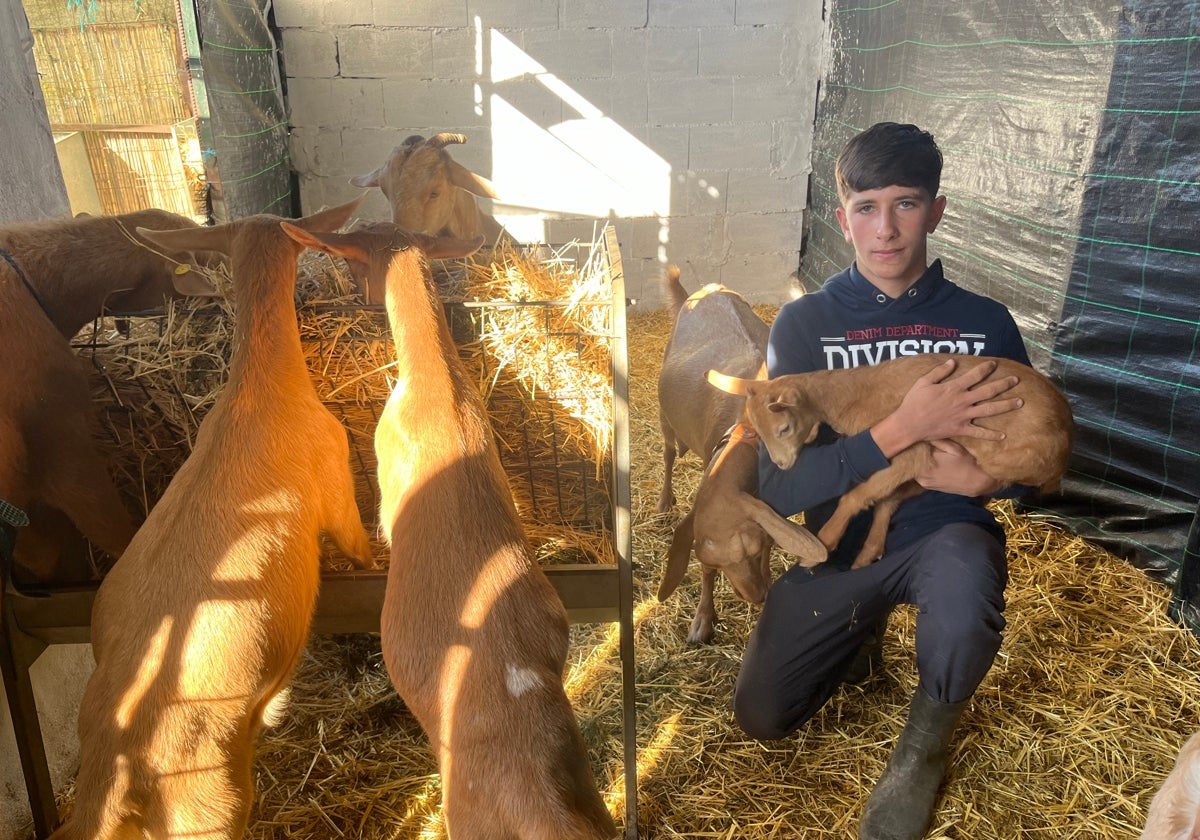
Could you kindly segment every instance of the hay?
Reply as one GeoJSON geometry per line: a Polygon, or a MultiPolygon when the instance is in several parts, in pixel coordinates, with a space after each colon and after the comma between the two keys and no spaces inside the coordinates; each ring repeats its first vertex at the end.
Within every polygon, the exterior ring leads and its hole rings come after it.
{"type": "MultiPolygon", "coordinates": [[[[600,246],[575,243],[536,256],[512,248],[481,253],[471,260],[435,262],[435,279],[446,300],[446,314],[466,368],[475,375],[485,399],[514,497],[540,562],[613,562],[611,530],[612,350],[612,279],[595,259],[600,246]]],[[[117,484],[131,508],[144,517],[190,452],[198,428],[227,378],[234,316],[227,301],[215,304],[174,301],[162,314],[102,318],[75,338],[77,348],[94,363],[93,396],[101,417],[101,446],[113,456],[117,484]]],[[[377,534],[374,429],[394,381],[395,357],[384,307],[363,306],[342,263],[308,250],[300,257],[296,292],[301,343],[317,394],[348,430],[357,501],[369,533],[377,534]]],[[[387,566],[387,550],[380,539],[374,539],[376,565],[387,566]]],[[[231,280],[225,270],[209,272],[218,288],[227,289],[231,280]]],[[[350,560],[334,554],[329,567],[347,570],[350,560]]]]}
{"type": "MultiPolygon", "coordinates": [[[[1128,564],[1050,525],[1014,513],[1010,504],[996,505],[1009,531],[1008,625],[1000,654],[963,718],[931,838],[1075,838],[1125,840],[1136,835],[1151,797],[1187,736],[1200,725],[1199,654],[1194,638],[1166,618],[1167,592],[1128,564]]],[[[843,688],[801,733],[768,745],[746,739],[731,720],[730,698],[740,656],[758,609],[735,600],[726,584],[717,587],[719,621],[714,645],[689,648],[684,642],[699,591],[694,568],[672,600],[660,605],[654,596],[673,525],[687,508],[701,469],[693,455],[675,465],[679,508],[664,517],[654,512],[661,480],[661,441],[657,421],[656,378],[670,325],[667,316],[649,313],[629,319],[632,490],[637,665],[640,829],[644,838],[851,838],[870,787],[886,763],[915,684],[912,611],[897,609],[885,643],[885,672],[860,686],[843,688]]],[[[436,766],[425,739],[385,677],[376,635],[314,637],[292,687],[292,704],[284,724],[263,736],[256,763],[257,795],[248,838],[444,838],[436,766]]],[[[620,721],[620,673],[615,624],[574,627],[567,681],[605,798],[618,819],[623,814],[620,721]]]]}

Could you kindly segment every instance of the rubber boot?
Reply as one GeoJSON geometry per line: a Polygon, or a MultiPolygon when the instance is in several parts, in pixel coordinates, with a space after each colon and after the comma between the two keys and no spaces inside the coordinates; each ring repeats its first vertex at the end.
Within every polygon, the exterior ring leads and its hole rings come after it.
{"type": "Polygon", "coordinates": [[[933,700],[919,684],[912,700],[907,722],[884,771],[868,799],[859,827],[858,840],[922,840],[931,822],[938,791],[946,768],[948,746],[955,727],[967,702],[944,703],[933,700]]]}

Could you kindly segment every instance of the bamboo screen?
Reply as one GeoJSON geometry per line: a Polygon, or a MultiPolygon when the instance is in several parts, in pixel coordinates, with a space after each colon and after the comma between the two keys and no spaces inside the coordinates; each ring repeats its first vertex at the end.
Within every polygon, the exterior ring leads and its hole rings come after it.
{"type": "Polygon", "coordinates": [[[162,23],[99,25],[65,29],[39,29],[34,32],[34,52],[51,124],[56,127],[83,128],[94,126],[170,126],[192,116],[179,71],[179,49],[174,28],[162,23]]]}
{"type": "Polygon", "coordinates": [[[193,218],[197,211],[181,159],[178,142],[174,134],[155,134],[116,131],[102,132],[84,132],[84,139],[102,208],[106,214],[118,214],[150,207],[159,208],[193,218]]]}

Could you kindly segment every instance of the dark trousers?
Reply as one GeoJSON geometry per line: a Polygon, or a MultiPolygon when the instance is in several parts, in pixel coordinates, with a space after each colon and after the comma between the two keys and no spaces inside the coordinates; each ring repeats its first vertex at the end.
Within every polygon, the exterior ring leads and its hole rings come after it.
{"type": "Polygon", "coordinates": [[[916,663],[921,683],[933,699],[948,703],[969,699],[990,668],[1001,641],[1007,566],[1003,545],[993,535],[975,524],[954,523],[859,570],[845,570],[825,564],[809,570],[795,565],[770,587],[759,619],[748,642],[734,691],[734,713],[739,726],[754,739],[768,740],[786,737],[810,719],[831,697],[865,638],[896,604],[916,604],[916,663]]]}

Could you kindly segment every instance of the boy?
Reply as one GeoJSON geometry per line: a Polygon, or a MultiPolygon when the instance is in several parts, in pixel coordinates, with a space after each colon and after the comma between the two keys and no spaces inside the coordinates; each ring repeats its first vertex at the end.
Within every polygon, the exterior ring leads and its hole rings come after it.
{"type": "MultiPolygon", "coordinates": [[[[1014,378],[979,386],[992,364],[947,381],[954,365],[931,365],[931,372],[916,382],[894,413],[866,432],[837,440],[827,427],[790,470],[779,471],[764,454],[760,461],[760,497],[784,516],[804,511],[806,526],[815,533],[832,512],[841,494],[887,464],[890,457],[918,441],[930,441],[936,449],[935,465],[918,479],[926,491],[904,503],[893,518],[884,555],[870,566],[848,570],[862,542],[871,512],[860,513],[828,562],[812,569],[794,567],[774,582],[748,644],[735,689],[734,708],[738,723],[752,738],[773,739],[788,736],[814,715],[843,681],[862,679],[865,664],[874,661],[889,611],[900,603],[917,604],[916,655],[919,680],[906,723],[888,765],[869,798],[858,830],[861,840],[922,838],[930,823],[952,732],[964,707],[989,668],[1000,645],[1007,574],[1003,531],[984,503],[1001,488],[960,445],[946,439],[958,435],[996,437],[971,421],[1018,408],[1019,400],[993,399],[1016,383],[1014,378]]],[[[948,352],[1007,357],[1030,364],[1019,331],[1004,305],[955,286],[943,277],[940,261],[927,265],[927,238],[940,222],[946,202],[939,190],[942,156],[932,136],[915,126],[880,122],[849,140],[834,168],[840,202],[836,215],[856,261],[813,293],[784,305],[773,324],[768,345],[769,376],[878,363],[896,355],[948,352]]]]}

